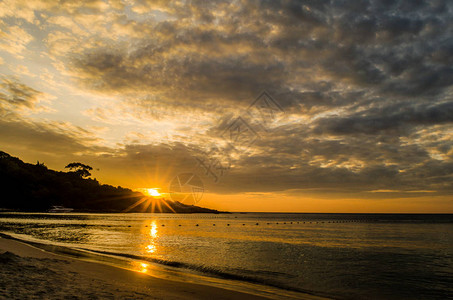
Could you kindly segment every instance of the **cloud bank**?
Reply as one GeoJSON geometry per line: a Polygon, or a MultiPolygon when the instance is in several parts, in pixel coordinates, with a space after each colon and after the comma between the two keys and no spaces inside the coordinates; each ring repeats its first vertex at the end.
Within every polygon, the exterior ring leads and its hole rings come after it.
{"type": "MultiPolygon", "coordinates": [[[[78,108],[94,127],[88,127],[82,119],[62,130],[56,123],[20,115],[22,122],[8,123],[9,129],[1,134],[4,145],[13,133],[16,144],[23,144],[38,126],[42,132],[48,130],[35,146],[51,142],[74,146],[70,152],[86,155],[88,160],[135,165],[146,157],[172,167],[172,171],[191,169],[196,157],[217,147],[230,160],[232,168],[216,185],[204,178],[211,192],[222,194],[257,192],[313,191],[357,194],[365,198],[388,191],[413,197],[427,192],[450,197],[453,193],[453,121],[452,74],[453,40],[451,36],[453,5],[447,1],[294,1],[156,1],[137,1],[90,1],[78,3],[52,3],[36,1],[29,5],[3,2],[1,27],[4,38],[0,46],[5,68],[15,63],[27,65],[26,53],[40,55],[49,61],[54,73],[66,80],[71,88],[93,97],[89,107],[78,108]],[[284,114],[268,131],[260,131],[259,139],[248,148],[227,146],[220,133],[237,117],[244,114],[247,108],[264,89],[280,104],[284,114]],[[95,131],[101,127],[109,128],[106,133],[95,131]]],[[[3,110],[34,109],[40,92],[38,80],[29,85],[5,79],[1,96],[3,110]]],[[[58,96],[50,107],[57,110],[64,97],[58,96]]],[[[155,169],[156,165],[150,162],[146,168],[155,169]]],[[[55,94],[66,92],[62,86],[55,94]]]]}

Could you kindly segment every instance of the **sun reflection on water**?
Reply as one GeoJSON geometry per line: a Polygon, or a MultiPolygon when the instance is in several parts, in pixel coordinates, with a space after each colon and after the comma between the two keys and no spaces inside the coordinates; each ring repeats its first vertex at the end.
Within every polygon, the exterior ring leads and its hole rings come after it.
{"type": "Polygon", "coordinates": [[[151,225],[150,234],[151,237],[153,238],[157,238],[157,226],[154,220],[151,225]]]}
{"type": "Polygon", "coordinates": [[[146,251],[149,253],[154,253],[156,250],[156,246],[152,244],[150,244],[146,246],[146,251]]]}
{"type": "Polygon", "coordinates": [[[150,224],[149,237],[150,237],[149,242],[150,243],[145,246],[145,251],[148,253],[152,254],[156,252],[157,250],[157,242],[158,234],[157,225],[155,221],[152,221],[151,226],[150,224]]]}
{"type": "Polygon", "coordinates": [[[153,270],[153,268],[151,268],[151,265],[147,263],[138,261],[132,261],[131,263],[131,267],[134,271],[142,273],[151,274],[153,270]]]}
{"type": "Polygon", "coordinates": [[[140,272],[145,273],[147,272],[148,264],[144,263],[141,263],[140,266],[141,268],[140,272]]]}

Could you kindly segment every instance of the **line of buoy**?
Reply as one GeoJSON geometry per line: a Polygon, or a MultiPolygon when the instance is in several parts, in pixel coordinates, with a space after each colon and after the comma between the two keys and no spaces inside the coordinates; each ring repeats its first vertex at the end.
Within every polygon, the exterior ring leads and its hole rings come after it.
{"type": "MultiPolygon", "coordinates": [[[[354,223],[359,222],[361,223],[377,221],[378,220],[339,220],[337,221],[308,221],[286,222],[281,223],[277,222],[275,222],[275,224],[297,224],[304,224],[308,223],[313,224],[313,223],[317,224],[332,223],[354,223]]],[[[266,225],[270,225],[273,224],[273,223],[267,222],[266,225]]],[[[246,223],[242,223],[242,227],[246,225],[246,223]]],[[[225,225],[229,226],[232,224],[228,223],[225,225]]],[[[161,224],[162,227],[165,227],[165,224],[161,224]]],[[[260,223],[255,223],[256,226],[260,225],[258,224],[260,223]]],[[[177,225],[180,227],[183,225],[179,224],[177,225]]],[[[107,225],[107,227],[112,227],[111,225],[107,225]]],[[[131,225],[127,225],[127,227],[132,227],[131,225]]],[[[216,226],[216,224],[212,224],[212,226],[216,226]]],[[[194,225],[197,226],[201,226],[198,224],[194,225]]],[[[149,225],[145,225],[146,228],[149,225]]]]}

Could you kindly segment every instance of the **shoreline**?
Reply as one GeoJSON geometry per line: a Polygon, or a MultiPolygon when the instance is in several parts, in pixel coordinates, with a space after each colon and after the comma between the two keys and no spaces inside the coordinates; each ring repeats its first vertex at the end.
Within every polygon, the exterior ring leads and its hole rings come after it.
{"type": "MultiPolygon", "coordinates": [[[[63,246],[48,244],[44,244],[28,241],[5,234],[0,234],[0,264],[3,268],[0,272],[0,281],[5,283],[5,289],[0,289],[0,296],[12,299],[18,299],[32,297],[60,298],[64,296],[91,295],[95,298],[123,298],[128,297],[140,299],[281,299],[289,297],[263,291],[262,295],[247,290],[235,284],[219,286],[205,280],[197,280],[196,275],[192,276],[182,272],[166,273],[164,277],[156,275],[160,272],[153,266],[136,262],[137,268],[134,270],[126,266],[126,262],[122,261],[123,267],[118,258],[116,264],[113,258],[63,246]],[[17,283],[26,286],[35,283],[38,289],[25,289],[17,283]],[[17,271],[17,270],[37,269],[34,271],[17,271]],[[39,278],[39,274],[48,274],[43,278],[39,278]],[[64,282],[62,291],[58,285],[64,282]],[[42,286],[47,287],[47,291],[42,290],[42,286]],[[13,292],[8,283],[14,286],[13,292]],[[98,282],[93,286],[92,282],[98,282]],[[147,271],[148,266],[151,270],[147,271]]],[[[327,299],[315,295],[299,293],[295,293],[291,298],[296,299],[327,299]]]]}
{"type": "Polygon", "coordinates": [[[109,265],[98,262],[87,261],[42,250],[26,243],[17,240],[0,237],[0,263],[1,267],[0,276],[3,285],[0,289],[0,298],[4,297],[10,299],[23,299],[32,297],[55,298],[70,297],[93,298],[172,299],[269,299],[260,296],[192,283],[187,283],[154,277],[146,274],[109,265]]]}

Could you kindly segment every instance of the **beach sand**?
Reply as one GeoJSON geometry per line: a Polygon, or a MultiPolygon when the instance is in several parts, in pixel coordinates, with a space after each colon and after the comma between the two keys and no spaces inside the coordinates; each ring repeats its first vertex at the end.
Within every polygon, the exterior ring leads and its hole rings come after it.
{"type": "Polygon", "coordinates": [[[0,299],[7,299],[267,299],[258,296],[210,286],[175,281],[153,277],[148,275],[100,263],[90,262],[60,255],[45,251],[15,240],[0,238],[0,299]]]}

